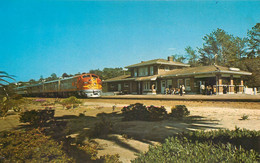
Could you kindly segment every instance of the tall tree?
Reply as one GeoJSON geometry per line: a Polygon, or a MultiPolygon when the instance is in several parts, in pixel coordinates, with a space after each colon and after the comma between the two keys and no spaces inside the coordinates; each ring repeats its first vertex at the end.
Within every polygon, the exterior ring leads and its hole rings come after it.
{"type": "Polygon", "coordinates": [[[203,65],[210,65],[214,64],[214,63],[219,65],[230,66],[234,65],[235,62],[239,60],[239,59],[244,53],[244,40],[237,37],[236,38],[233,36],[227,33],[223,30],[222,29],[218,29],[207,35],[202,39],[204,40],[203,47],[199,49],[200,57],[199,62],[203,65]]]}
{"type": "Polygon", "coordinates": [[[173,61],[180,62],[184,63],[182,62],[184,62],[186,58],[182,55],[177,54],[173,54],[175,55],[172,55],[173,59],[173,61]]]}
{"type": "Polygon", "coordinates": [[[191,48],[193,47],[189,46],[185,48],[185,50],[188,55],[188,64],[192,65],[191,66],[191,67],[198,66],[199,62],[198,64],[198,57],[196,53],[196,50],[195,50],[191,48]]]}
{"type": "Polygon", "coordinates": [[[247,36],[248,36],[247,45],[248,46],[247,53],[247,58],[254,58],[258,56],[260,56],[260,23],[258,23],[253,27],[252,28],[252,29],[248,31],[247,36]]]}

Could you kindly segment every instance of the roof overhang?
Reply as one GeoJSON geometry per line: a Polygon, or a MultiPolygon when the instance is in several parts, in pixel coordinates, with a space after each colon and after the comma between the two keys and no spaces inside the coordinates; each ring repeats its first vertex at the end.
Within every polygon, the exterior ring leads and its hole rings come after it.
{"type": "Polygon", "coordinates": [[[182,64],[167,62],[169,63],[164,62],[160,62],[154,61],[156,62],[144,63],[140,63],[140,65],[137,64],[133,65],[126,66],[125,68],[132,68],[145,66],[150,65],[156,64],[165,65],[179,66],[190,67],[190,65],[186,64],[182,64]]]}
{"type": "Polygon", "coordinates": [[[201,72],[195,73],[197,72],[192,73],[176,74],[163,75],[159,76],[162,78],[169,77],[186,76],[200,75],[203,74],[234,74],[238,75],[236,74],[241,75],[252,75],[252,73],[246,72],[242,72],[226,71],[211,71],[207,72],[201,72]]]}
{"type": "Polygon", "coordinates": [[[131,81],[136,79],[134,78],[128,78],[126,79],[120,79],[114,80],[104,81],[101,82],[105,83],[112,82],[125,81],[131,81]]]}

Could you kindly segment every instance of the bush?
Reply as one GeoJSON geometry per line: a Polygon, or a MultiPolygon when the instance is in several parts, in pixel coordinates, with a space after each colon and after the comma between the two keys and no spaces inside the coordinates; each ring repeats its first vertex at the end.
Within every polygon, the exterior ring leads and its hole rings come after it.
{"type": "Polygon", "coordinates": [[[209,132],[201,131],[197,131],[186,133],[180,134],[178,138],[185,137],[194,142],[197,141],[202,142],[211,141],[216,144],[221,143],[230,143],[234,145],[238,148],[241,146],[245,149],[247,150],[251,150],[252,149],[260,153],[260,141],[259,143],[260,137],[260,131],[251,131],[249,130],[236,128],[235,130],[230,130],[226,129],[207,131],[209,132]]]}
{"type": "Polygon", "coordinates": [[[138,158],[132,161],[137,163],[142,162],[163,162],[167,163],[176,162],[205,162],[209,163],[226,162],[257,162],[257,156],[256,152],[252,150],[250,151],[246,151],[242,148],[237,148],[230,144],[220,144],[216,145],[209,142],[192,142],[186,138],[180,139],[176,137],[172,137],[165,140],[167,141],[161,145],[150,147],[148,152],[139,154],[138,158]]]}
{"type": "Polygon", "coordinates": [[[175,118],[182,118],[189,115],[190,114],[190,110],[189,112],[187,108],[185,105],[176,105],[175,107],[171,109],[171,113],[169,115],[175,118]]]}
{"type": "Polygon", "coordinates": [[[241,118],[241,120],[248,120],[249,116],[244,114],[241,118]]]}
{"type": "Polygon", "coordinates": [[[148,106],[147,109],[149,113],[149,120],[154,121],[162,120],[166,118],[167,116],[167,112],[165,108],[163,106],[159,107],[158,107],[151,105],[152,106],[148,106]]]}
{"type": "Polygon", "coordinates": [[[25,123],[29,122],[32,126],[36,126],[37,127],[45,125],[48,121],[50,121],[54,119],[55,110],[46,109],[44,110],[36,110],[26,111],[20,114],[20,122],[25,123]]]}
{"type": "Polygon", "coordinates": [[[75,97],[76,96],[72,96],[70,97],[65,99],[60,102],[61,106],[62,104],[64,108],[65,106],[67,109],[74,108],[78,107],[82,102],[75,97]]]}
{"type": "Polygon", "coordinates": [[[22,99],[23,98],[18,95],[13,95],[13,96],[9,98],[5,97],[4,96],[1,100],[0,98],[0,117],[4,117],[6,116],[8,111],[11,110],[15,110],[13,111],[17,112],[21,111],[22,107],[22,105],[26,103],[26,101],[22,99]]]}
{"type": "Polygon", "coordinates": [[[0,117],[4,117],[7,115],[8,109],[9,111],[11,107],[10,103],[9,103],[7,98],[5,97],[2,98],[4,99],[0,99],[0,117]]]}
{"type": "MultiPolygon", "coordinates": [[[[3,161],[6,162],[72,162],[72,159],[67,156],[62,150],[62,144],[60,144],[56,142],[49,137],[44,135],[40,130],[34,129],[30,131],[17,131],[1,132],[0,135],[0,156],[1,156],[3,161]]],[[[1,162],[1,158],[0,157],[0,162],[1,162]]]]}
{"type": "Polygon", "coordinates": [[[121,111],[122,111],[122,115],[124,116],[123,120],[128,121],[135,120],[152,121],[162,120],[166,118],[167,116],[167,112],[165,108],[163,106],[159,107],[152,106],[152,105],[147,107],[144,105],[140,103],[135,103],[137,104],[132,104],[128,106],[123,107],[121,111]]]}
{"type": "Polygon", "coordinates": [[[100,118],[101,118],[100,122],[96,123],[95,124],[94,129],[91,131],[91,135],[89,136],[93,137],[97,137],[106,135],[112,132],[113,130],[113,126],[112,122],[103,115],[101,115],[100,118]]]}

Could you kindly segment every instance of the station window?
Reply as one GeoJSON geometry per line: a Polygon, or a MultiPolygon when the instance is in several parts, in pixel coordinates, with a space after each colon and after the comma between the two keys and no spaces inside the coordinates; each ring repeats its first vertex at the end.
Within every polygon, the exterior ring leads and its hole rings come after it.
{"type": "Polygon", "coordinates": [[[137,77],[137,68],[134,68],[134,76],[137,77]]]}
{"type": "Polygon", "coordinates": [[[154,75],[154,67],[152,66],[150,66],[150,75],[154,75]]]}
{"type": "Polygon", "coordinates": [[[143,67],[138,69],[139,75],[140,76],[148,76],[148,67],[143,67]]]}
{"type": "Polygon", "coordinates": [[[144,82],[143,85],[143,90],[150,90],[150,82],[144,82]]]}
{"type": "Polygon", "coordinates": [[[124,83],[124,87],[129,87],[129,83],[124,83]]]}

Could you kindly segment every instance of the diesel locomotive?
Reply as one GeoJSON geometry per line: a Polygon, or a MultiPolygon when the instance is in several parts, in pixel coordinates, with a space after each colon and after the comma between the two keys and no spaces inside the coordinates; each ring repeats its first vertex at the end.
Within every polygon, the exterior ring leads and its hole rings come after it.
{"type": "Polygon", "coordinates": [[[16,92],[21,95],[26,96],[33,96],[52,97],[67,97],[71,96],[92,97],[99,97],[101,96],[102,86],[102,82],[98,75],[88,73],[84,74],[67,78],[50,81],[32,85],[26,86],[24,86],[16,88],[16,92]]]}

